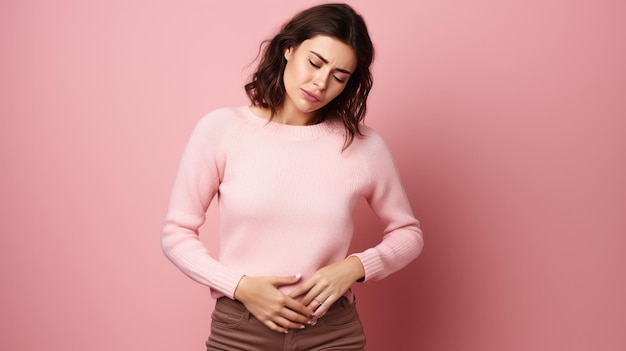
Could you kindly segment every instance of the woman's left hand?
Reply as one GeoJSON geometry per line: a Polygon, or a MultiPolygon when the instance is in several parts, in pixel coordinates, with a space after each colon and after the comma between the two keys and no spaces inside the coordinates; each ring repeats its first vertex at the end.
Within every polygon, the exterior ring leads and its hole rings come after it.
{"type": "Polygon", "coordinates": [[[293,298],[301,298],[301,303],[315,311],[313,316],[315,320],[325,314],[329,307],[346,293],[353,283],[364,276],[364,269],[362,263],[357,257],[352,256],[343,260],[324,267],[315,272],[311,277],[295,290],[288,295],[293,298]]]}

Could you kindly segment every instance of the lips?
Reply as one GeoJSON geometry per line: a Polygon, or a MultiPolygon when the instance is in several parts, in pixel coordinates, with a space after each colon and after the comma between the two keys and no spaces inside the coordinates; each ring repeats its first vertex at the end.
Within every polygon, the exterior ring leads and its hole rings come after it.
{"type": "Polygon", "coordinates": [[[320,97],[304,89],[301,89],[304,99],[312,103],[318,102],[320,101],[320,97]]]}

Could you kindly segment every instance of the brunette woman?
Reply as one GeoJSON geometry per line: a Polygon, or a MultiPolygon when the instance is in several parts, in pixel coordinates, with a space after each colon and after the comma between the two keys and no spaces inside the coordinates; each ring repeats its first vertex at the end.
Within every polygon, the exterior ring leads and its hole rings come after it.
{"type": "Polygon", "coordinates": [[[217,300],[207,350],[363,350],[365,339],[351,287],[356,282],[381,279],[405,266],[419,254],[423,245],[422,235],[387,146],[376,132],[362,124],[372,80],[370,69],[374,50],[363,18],[346,4],[324,4],[302,11],[285,24],[276,36],[264,44],[257,70],[245,88],[251,102],[249,106],[216,109],[198,122],[183,154],[171,196],[162,236],[163,249],[168,258],[187,275],[210,288],[211,294],[217,300]],[[353,233],[352,210],[360,197],[365,198],[384,226],[381,243],[362,252],[348,253],[353,233]],[[214,197],[219,206],[219,252],[212,256],[198,238],[198,230],[205,220],[205,212],[214,197]]]}

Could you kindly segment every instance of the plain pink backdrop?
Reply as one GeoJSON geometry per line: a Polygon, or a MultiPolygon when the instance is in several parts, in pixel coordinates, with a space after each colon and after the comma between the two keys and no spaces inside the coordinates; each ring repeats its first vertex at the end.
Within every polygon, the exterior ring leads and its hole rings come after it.
{"type": "MultiPolygon", "coordinates": [[[[356,287],[370,350],[496,351],[557,350],[626,350],[626,241],[624,219],[626,212],[626,26],[624,1],[556,0],[502,1],[458,0],[416,1],[351,1],[366,18],[378,52],[374,67],[375,82],[366,123],[381,132],[391,146],[415,211],[423,225],[426,244],[423,254],[404,270],[380,282],[365,283],[356,287]]],[[[215,107],[247,104],[242,87],[260,41],[270,36],[290,15],[316,1],[59,1],[0,1],[0,178],[0,221],[3,239],[0,248],[0,350],[203,350],[213,304],[207,289],[184,276],[161,253],[159,236],[170,188],[183,145],[197,119],[215,107]]],[[[377,242],[379,228],[365,204],[358,205],[355,250],[377,242]]],[[[215,220],[214,208],[202,237],[214,247],[209,235],[215,220]]]]}

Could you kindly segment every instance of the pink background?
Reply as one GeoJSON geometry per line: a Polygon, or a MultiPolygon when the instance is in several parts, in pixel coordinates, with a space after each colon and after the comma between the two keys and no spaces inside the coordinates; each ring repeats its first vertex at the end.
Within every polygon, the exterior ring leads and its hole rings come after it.
{"type": "MultiPolygon", "coordinates": [[[[370,350],[494,350],[626,350],[626,267],[624,218],[626,214],[626,29],[624,1],[571,0],[487,1],[472,0],[404,1],[352,1],[367,20],[378,52],[374,68],[375,82],[366,123],[380,131],[392,148],[417,216],[424,226],[426,245],[423,254],[406,269],[385,280],[356,286],[370,350]]],[[[203,350],[213,304],[207,289],[184,276],[163,257],[158,239],[170,188],[182,148],[196,120],[215,107],[247,104],[242,87],[259,44],[291,15],[317,1],[57,1],[7,0],[0,2],[0,163],[0,220],[3,238],[0,247],[0,350],[203,350]]],[[[379,228],[363,203],[358,207],[356,249],[376,242],[379,228]]]]}

